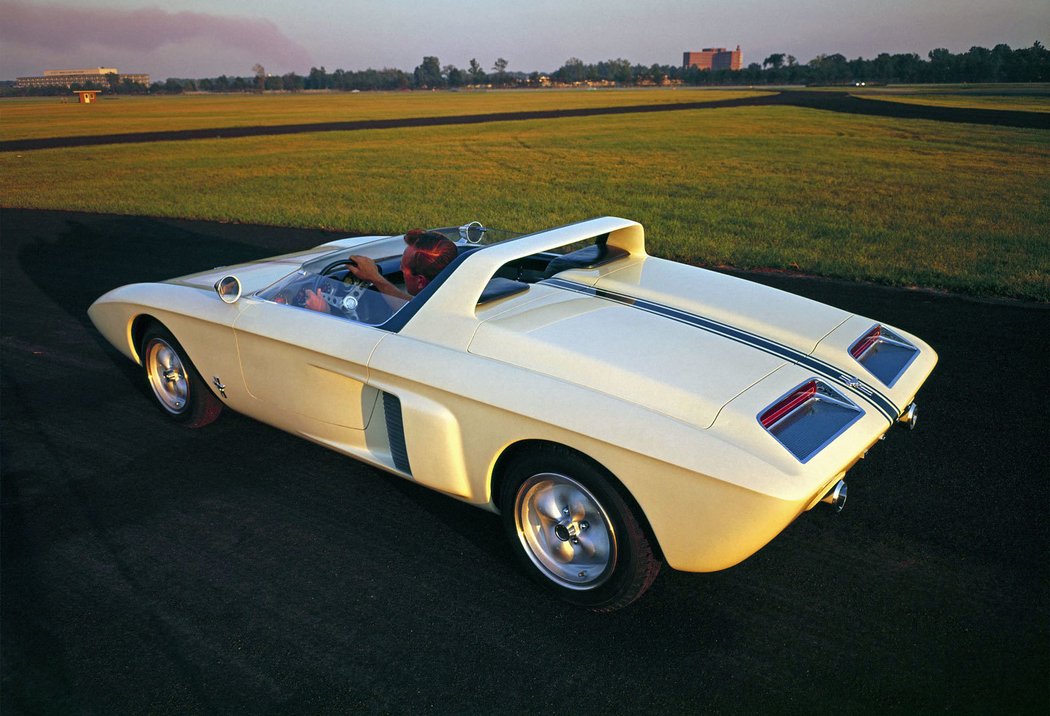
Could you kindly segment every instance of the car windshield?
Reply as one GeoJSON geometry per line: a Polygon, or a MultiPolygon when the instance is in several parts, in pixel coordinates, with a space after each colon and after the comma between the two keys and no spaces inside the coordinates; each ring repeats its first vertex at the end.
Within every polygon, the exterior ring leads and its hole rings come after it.
{"type": "MultiPolygon", "coordinates": [[[[276,303],[313,311],[372,325],[382,324],[408,302],[401,299],[382,294],[371,284],[358,281],[345,265],[350,256],[359,253],[373,259],[384,277],[400,290],[405,289],[401,266],[401,253],[404,249],[404,237],[400,234],[357,248],[340,249],[303,264],[300,269],[258,293],[259,298],[276,303]]],[[[462,226],[429,229],[448,238],[456,244],[460,253],[518,238],[522,233],[484,227],[477,221],[462,226]]]]}
{"type": "Polygon", "coordinates": [[[526,234],[484,226],[479,222],[475,221],[458,227],[449,227],[430,229],[431,231],[445,236],[460,246],[468,245],[486,246],[518,238],[526,234]]]}
{"type": "Polygon", "coordinates": [[[356,281],[346,268],[344,257],[333,270],[323,273],[304,267],[257,294],[259,298],[280,304],[314,311],[367,324],[377,325],[382,323],[395,313],[406,301],[381,294],[373,285],[356,281]]]}

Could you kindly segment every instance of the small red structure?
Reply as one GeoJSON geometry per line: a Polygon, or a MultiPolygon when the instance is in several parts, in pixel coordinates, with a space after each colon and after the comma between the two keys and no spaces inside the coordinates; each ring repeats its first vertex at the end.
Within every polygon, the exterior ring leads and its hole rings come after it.
{"type": "Polygon", "coordinates": [[[79,96],[79,103],[86,104],[90,104],[94,102],[100,90],[82,90],[73,92],[79,96]]]}

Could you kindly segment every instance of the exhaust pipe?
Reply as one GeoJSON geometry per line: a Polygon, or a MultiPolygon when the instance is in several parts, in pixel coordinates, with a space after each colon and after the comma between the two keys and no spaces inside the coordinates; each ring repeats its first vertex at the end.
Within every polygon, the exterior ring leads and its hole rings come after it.
{"type": "Polygon", "coordinates": [[[918,412],[917,403],[913,403],[909,405],[902,415],[897,420],[904,425],[910,430],[914,430],[916,426],[918,417],[918,412]]]}
{"type": "Polygon", "coordinates": [[[834,508],[836,512],[840,512],[843,508],[846,502],[847,496],[847,486],[845,480],[840,480],[822,499],[821,501],[830,505],[834,508]]]}

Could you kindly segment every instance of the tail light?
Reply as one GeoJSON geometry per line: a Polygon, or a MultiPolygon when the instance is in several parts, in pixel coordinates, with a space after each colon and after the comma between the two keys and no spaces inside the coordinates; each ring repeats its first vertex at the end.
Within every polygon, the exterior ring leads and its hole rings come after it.
{"type": "Polygon", "coordinates": [[[758,420],[762,427],[768,432],[801,462],[805,463],[837,437],[864,414],[858,406],[846,397],[820,380],[812,379],[795,388],[759,414],[758,420]]]}
{"type": "Polygon", "coordinates": [[[882,326],[877,324],[868,333],[861,337],[858,341],[854,343],[849,352],[856,359],[860,359],[863,354],[867,351],[881,338],[882,326]]]}
{"type": "Polygon", "coordinates": [[[790,413],[799,408],[817,393],[817,381],[811,380],[798,388],[782,400],[764,412],[760,417],[760,421],[763,427],[768,429],[790,413]]]}

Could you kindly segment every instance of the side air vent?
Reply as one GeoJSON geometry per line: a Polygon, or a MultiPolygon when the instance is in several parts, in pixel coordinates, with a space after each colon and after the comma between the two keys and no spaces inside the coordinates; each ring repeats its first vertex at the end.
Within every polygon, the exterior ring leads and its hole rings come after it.
{"type": "Polygon", "coordinates": [[[597,238],[594,244],[570,253],[557,257],[551,261],[544,274],[544,278],[549,278],[562,271],[570,269],[588,269],[600,266],[630,255],[626,250],[617,247],[607,246],[608,233],[597,238]]]}
{"type": "Polygon", "coordinates": [[[861,417],[864,413],[858,406],[840,393],[819,380],[811,379],[793,390],[763,411],[758,417],[760,424],[779,442],[801,462],[805,463],[861,417]]]}
{"type": "Polygon", "coordinates": [[[383,401],[386,424],[392,459],[396,468],[407,474],[411,474],[405,439],[401,405],[398,397],[388,393],[383,393],[383,401]]]}
{"type": "Polygon", "coordinates": [[[897,380],[919,353],[918,349],[913,345],[884,326],[877,324],[859,339],[849,348],[850,355],[887,387],[893,387],[897,380]]]}
{"type": "Polygon", "coordinates": [[[483,291],[478,302],[479,306],[529,290],[529,285],[523,282],[505,278],[495,277],[490,280],[483,291]]]}

